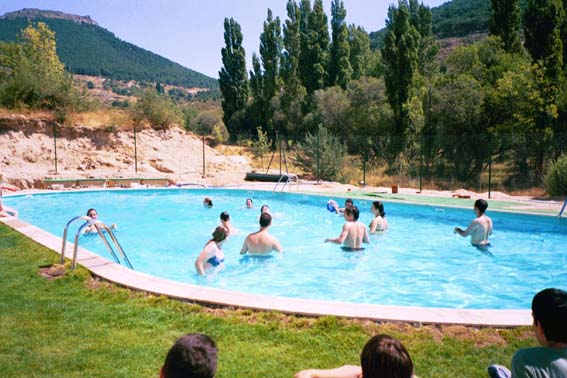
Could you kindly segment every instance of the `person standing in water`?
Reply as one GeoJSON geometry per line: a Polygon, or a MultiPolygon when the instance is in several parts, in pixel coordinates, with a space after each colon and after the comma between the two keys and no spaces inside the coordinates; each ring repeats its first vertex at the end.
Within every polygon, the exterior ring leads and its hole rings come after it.
{"type": "Polygon", "coordinates": [[[212,239],[209,240],[195,261],[195,267],[199,275],[205,275],[205,274],[213,271],[217,271],[221,269],[224,261],[224,253],[222,250],[222,246],[228,237],[229,231],[225,226],[217,226],[212,235],[212,239]]]}
{"type": "Polygon", "coordinates": [[[488,236],[492,234],[493,224],[491,218],[485,215],[488,205],[486,201],[482,199],[477,199],[474,204],[474,211],[477,216],[465,230],[458,227],[454,228],[454,233],[457,233],[462,236],[471,236],[471,244],[472,244],[478,247],[484,247],[489,246],[488,236]]]}
{"type": "Polygon", "coordinates": [[[283,252],[280,242],[273,236],[269,234],[268,229],[271,225],[272,217],[269,212],[266,212],[261,214],[259,221],[260,226],[260,230],[250,234],[246,238],[241,249],[240,254],[261,255],[266,255],[271,253],[272,251],[283,252]]]}
{"type": "Polygon", "coordinates": [[[341,234],[336,238],[329,238],[325,240],[326,244],[328,242],[339,244],[343,244],[342,249],[346,251],[359,251],[363,250],[362,243],[368,243],[370,242],[366,226],[358,220],[359,216],[359,209],[355,206],[350,207],[346,207],[344,211],[345,224],[344,225],[341,234]]]}
{"type": "Polygon", "coordinates": [[[373,201],[371,208],[371,212],[374,214],[375,218],[371,222],[369,226],[369,232],[372,234],[381,231],[385,231],[388,227],[388,223],[385,217],[384,204],[380,201],[373,201]]]}

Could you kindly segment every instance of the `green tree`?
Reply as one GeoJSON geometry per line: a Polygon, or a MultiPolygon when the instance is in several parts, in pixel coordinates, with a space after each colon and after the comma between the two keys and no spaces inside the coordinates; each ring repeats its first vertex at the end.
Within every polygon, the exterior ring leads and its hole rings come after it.
{"type": "Polygon", "coordinates": [[[331,16],[332,42],[330,48],[330,54],[328,74],[328,84],[331,86],[338,85],[345,89],[347,84],[351,79],[353,70],[351,66],[350,59],[349,31],[345,21],[346,15],[346,11],[343,0],[332,0],[331,5],[331,16]]]}
{"type": "Polygon", "coordinates": [[[136,123],[148,122],[152,127],[164,129],[176,124],[180,126],[183,122],[183,117],[179,109],[172,101],[169,97],[160,94],[152,89],[148,89],[141,96],[133,110],[133,118],[136,123]]]}
{"type": "Polygon", "coordinates": [[[11,108],[19,106],[24,106],[33,108],[56,109],[64,112],[76,104],[75,96],[79,94],[74,90],[71,77],[65,71],[64,66],[60,61],[56,51],[55,33],[44,23],[38,22],[36,26],[29,24],[22,32],[15,43],[0,43],[0,102],[4,105],[11,108]]]}
{"type": "Polygon", "coordinates": [[[311,10],[309,0],[302,0],[300,7],[301,16],[300,23],[300,42],[301,40],[300,74],[301,80],[307,91],[310,94],[319,89],[324,88],[326,82],[327,74],[329,39],[329,34],[326,14],[324,13],[322,0],[315,0],[313,8],[311,10]]]}
{"type": "Polygon", "coordinates": [[[489,31],[491,35],[500,37],[503,42],[505,51],[512,53],[518,53],[521,51],[520,30],[521,17],[519,0],[491,0],[492,12],[489,22],[489,31]]]}
{"type": "Polygon", "coordinates": [[[352,73],[351,78],[355,80],[359,79],[363,76],[372,75],[373,71],[376,71],[377,60],[375,57],[375,53],[372,52],[370,46],[370,39],[368,34],[361,26],[349,25],[349,32],[350,54],[349,56],[352,73]]]}
{"type": "Polygon", "coordinates": [[[413,82],[418,66],[419,53],[418,46],[420,36],[417,30],[411,25],[408,5],[405,0],[398,0],[398,7],[390,6],[386,23],[386,34],[382,54],[385,71],[385,81],[388,98],[394,114],[394,134],[401,138],[404,137],[410,121],[408,107],[413,82]]]}
{"type": "Polygon", "coordinates": [[[219,83],[222,96],[223,119],[224,123],[228,128],[231,134],[236,134],[237,124],[235,114],[238,112],[243,112],[247,104],[249,91],[245,57],[245,51],[242,45],[243,38],[240,25],[233,19],[224,18],[224,34],[225,46],[221,51],[223,66],[219,72],[219,83]]]}
{"type": "Polygon", "coordinates": [[[309,173],[313,176],[325,180],[336,180],[342,168],[345,154],[343,144],[340,139],[329,132],[320,124],[315,134],[307,132],[303,142],[298,143],[297,148],[297,154],[295,159],[295,163],[302,168],[304,172],[309,173]]]}
{"type": "Polygon", "coordinates": [[[261,162],[261,166],[263,169],[263,158],[268,151],[271,145],[271,141],[268,136],[266,132],[261,127],[257,127],[257,140],[253,142],[252,149],[253,154],[256,158],[260,158],[261,162]]]}

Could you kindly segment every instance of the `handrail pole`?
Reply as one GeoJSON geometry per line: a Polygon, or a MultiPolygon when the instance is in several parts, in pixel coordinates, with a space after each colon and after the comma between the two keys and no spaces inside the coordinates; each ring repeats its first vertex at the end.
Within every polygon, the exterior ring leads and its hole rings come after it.
{"type": "MultiPolygon", "coordinates": [[[[107,226],[102,223],[103,222],[98,221],[94,224],[97,231],[97,232],[103,241],[109,252],[110,252],[116,263],[120,264],[120,261],[117,256],[113,249],[109,243],[106,237],[102,232],[100,229],[100,225],[107,226]]],[[[105,228],[108,229],[108,227],[105,228]]]]}

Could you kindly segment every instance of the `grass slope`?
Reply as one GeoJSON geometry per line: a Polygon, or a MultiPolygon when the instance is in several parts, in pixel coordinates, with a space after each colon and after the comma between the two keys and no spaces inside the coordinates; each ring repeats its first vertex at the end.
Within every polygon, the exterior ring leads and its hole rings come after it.
{"type": "Polygon", "coordinates": [[[156,377],[168,349],[177,337],[188,332],[202,332],[211,335],[217,342],[220,351],[217,378],[290,377],[298,370],[310,367],[331,367],[346,363],[358,364],[358,355],[369,335],[384,333],[400,338],[409,349],[419,377],[486,377],[486,366],[491,363],[508,364],[513,351],[519,347],[534,344],[530,328],[521,328],[504,330],[386,324],[338,319],[333,317],[309,318],[246,310],[213,309],[131,291],[93,280],[87,271],[81,268],[59,279],[48,281],[38,274],[38,266],[56,263],[59,256],[0,223],[0,369],[3,377],[156,377]]]}

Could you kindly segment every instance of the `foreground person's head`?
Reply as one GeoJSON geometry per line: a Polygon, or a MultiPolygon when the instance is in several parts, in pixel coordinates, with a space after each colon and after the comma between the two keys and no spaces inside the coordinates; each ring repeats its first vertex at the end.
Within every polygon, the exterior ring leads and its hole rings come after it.
{"type": "Polygon", "coordinates": [[[217,350],[215,342],[209,336],[202,334],[192,333],[194,334],[188,334],[178,339],[168,352],[163,366],[160,371],[160,378],[213,378],[215,374],[217,365],[217,350]]]}
{"type": "Polygon", "coordinates": [[[536,330],[541,326],[541,332],[535,332],[540,344],[545,345],[550,342],[563,343],[567,343],[567,292],[559,289],[549,288],[536,293],[532,301],[532,314],[536,330]],[[541,339],[543,335],[546,339],[541,339]]]}
{"type": "Polygon", "coordinates": [[[413,374],[413,363],[411,357],[401,342],[387,335],[381,334],[373,337],[367,342],[362,351],[361,356],[361,365],[363,378],[411,378],[413,374]]]}

